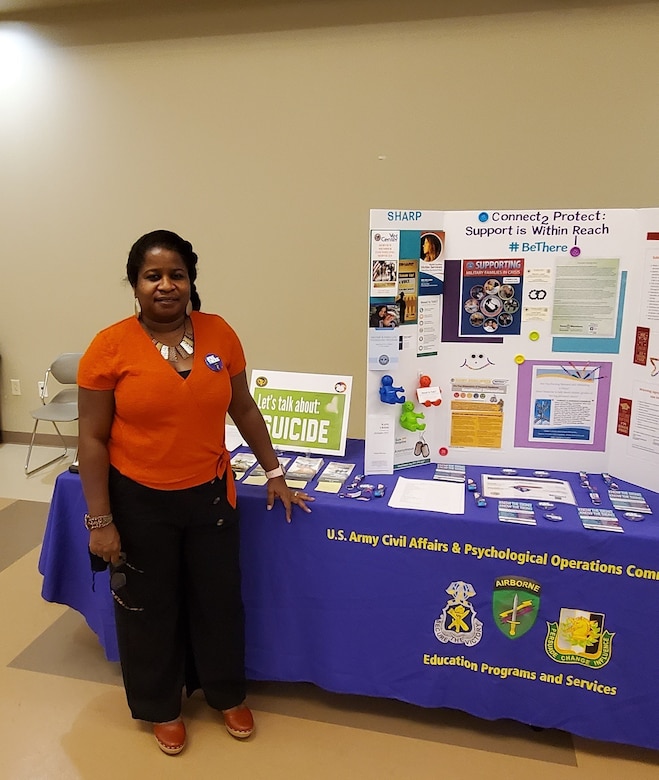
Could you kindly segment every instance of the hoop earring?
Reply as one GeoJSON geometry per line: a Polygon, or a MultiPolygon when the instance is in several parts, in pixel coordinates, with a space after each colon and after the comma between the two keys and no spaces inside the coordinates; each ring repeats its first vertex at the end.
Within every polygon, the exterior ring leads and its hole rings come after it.
{"type": "Polygon", "coordinates": [[[135,296],[134,303],[134,313],[136,318],[139,319],[141,315],[142,309],[141,310],[141,305],[138,298],[136,297],[135,296]]]}
{"type": "Polygon", "coordinates": [[[193,305],[191,299],[189,299],[186,305],[186,309],[185,310],[186,316],[190,316],[190,315],[193,310],[193,305]]]}

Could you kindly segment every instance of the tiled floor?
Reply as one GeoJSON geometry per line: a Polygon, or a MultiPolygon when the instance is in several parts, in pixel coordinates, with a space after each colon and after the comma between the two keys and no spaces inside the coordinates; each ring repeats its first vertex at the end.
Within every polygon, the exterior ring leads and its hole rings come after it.
{"type": "Polygon", "coordinates": [[[0,780],[74,779],[123,780],[152,776],[160,778],[222,778],[227,772],[246,780],[336,780],[394,780],[447,778],[468,779],[602,780],[604,776],[624,776],[634,780],[659,780],[659,753],[629,747],[591,742],[556,731],[536,732],[512,721],[486,722],[455,711],[422,709],[398,702],[330,694],[307,684],[255,683],[250,686],[249,701],[257,718],[257,732],[245,743],[230,738],[198,695],[186,703],[184,711],[188,724],[188,747],[179,757],[167,757],[158,751],[148,726],[131,720],[125,703],[118,665],[106,662],[99,644],[80,616],[69,608],[44,602],[40,596],[41,579],[37,569],[39,550],[55,476],[69,464],[66,460],[27,479],[22,473],[26,447],[0,444],[0,613],[4,625],[0,637],[0,780]]]}

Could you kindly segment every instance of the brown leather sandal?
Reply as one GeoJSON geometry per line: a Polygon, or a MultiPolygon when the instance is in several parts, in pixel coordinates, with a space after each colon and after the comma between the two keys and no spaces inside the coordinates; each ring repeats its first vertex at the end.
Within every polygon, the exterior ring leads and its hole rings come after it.
{"type": "Polygon", "coordinates": [[[160,749],[165,753],[169,755],[177,755],[184,749],[186,740],[186,732],[185,725],[182,718],[170,723],[153,723],[153,733],[160,749]]]}
{"type": "Polygon", "coordinates": [[[246,705],[242,704],[224,711],[223,714],[225,726],[229,734],[239,739],[244,739],[250,736],[254,729],[254,721],[253,716],[249,708],[246,705]]]}

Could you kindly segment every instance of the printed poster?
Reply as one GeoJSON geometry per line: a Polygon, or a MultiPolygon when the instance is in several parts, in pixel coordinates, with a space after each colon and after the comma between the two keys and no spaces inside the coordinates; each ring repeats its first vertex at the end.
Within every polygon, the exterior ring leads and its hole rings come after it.
{"type": "Polygon", "coordinates": [[[551,328],[552,335],[587,338],[596,337],[605,337],[610,338],[616,336],[616,323],[620,290],[619,259],[577,258],[570,256],[566,258],[559,257],[556,264],[556,277],[551,328]]]}
{"type": "Polygon", "coordinates": [[[512,335],[520,335],[521,325],[524,264],[524,259],[462,260],[462,275],[460,336],[472,337],[476,336],[485,337],[512,335]]]}
{"type": "Polygon", "coordinates": [[[604,451],[605,445],[612,362],[526,361],[518,370],[517,415],[516,423],[515,447],[534,447],[604,451]]]}
{"type": "Polygon", "coordinates": [[[485,379],[455,378],[451,384],[451,425],[450,442],[452,447],[468,447],[494,449],[500,449],[502,445],[505,397],[508,383],[507,379],[485,379]]]}
{"type": "Polygon", "coordinates": [[[310,453],[344,455],[348,424],[352,377],[344,376],[284,372],[254,369],[251,374],[250,390],[264,418],[273,445],[276,449],[310,453]]]}

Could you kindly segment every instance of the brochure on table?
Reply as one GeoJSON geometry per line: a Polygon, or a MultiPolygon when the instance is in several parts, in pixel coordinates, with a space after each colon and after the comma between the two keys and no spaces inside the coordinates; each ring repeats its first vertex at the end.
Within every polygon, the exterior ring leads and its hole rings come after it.
{"type": "Polygon", "coordinates": [[[503,208],[453,212],[410,210],[373,210],[370,215],[369,298],[364,319],[368,333],[365,473],[387,473],[418,464],[443,462],[605,473],[653,489],[659,464],[659,209],[607,209],[598,207],[515,210],[503,208]]]}
{"type": "Polygon", "coordinates": [[[274,447],[279,450],[332,455],[344,455],[346,442],[349,414],[352,377],[331,375],[299,373],[254,369],[251,374],[250,390],[265,420],[274,447]]]}

